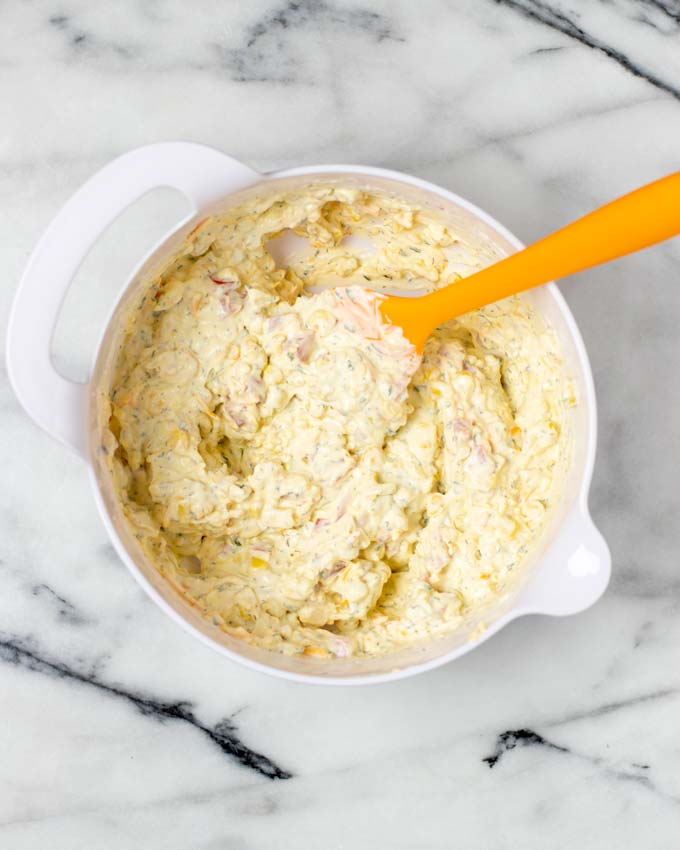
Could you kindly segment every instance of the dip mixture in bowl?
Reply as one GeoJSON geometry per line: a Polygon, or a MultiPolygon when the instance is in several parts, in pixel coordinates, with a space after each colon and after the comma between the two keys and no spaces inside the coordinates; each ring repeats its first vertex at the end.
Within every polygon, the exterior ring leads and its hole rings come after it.
{"type": "Polygon", "coordinates": [[[279,653],[342,656],[384,653],[450,632],[470,614],[491,604],[515,581],[540,538],[559,495],[571,448],[568,409],[575,402],[555,336],[524,298],[510,299],[442,325],[426,344],[421,363],[400,330],[379,323],[374,290],[423,290],[445,286],[460,277],[451,253],[462,238],[433,212],[375,191],[316,182],[300,189],[268,195],[203,221],[143,291],[126,323],[107,398],[105,449],[121,506],[147,558],[202,614],[230,634],[279,653]],[[283,267],[276,266],[274,240],[289,231],[306,241],[283,267]],[[319,285],[351,284],[347,290],[309,292],[319,285]]]}

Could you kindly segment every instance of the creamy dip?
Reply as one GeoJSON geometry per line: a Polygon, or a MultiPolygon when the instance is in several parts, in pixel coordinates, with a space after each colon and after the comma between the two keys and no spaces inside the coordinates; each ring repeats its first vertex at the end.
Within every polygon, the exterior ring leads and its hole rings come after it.
{"type": "Polygon", "coordinates": [[[259,646],[280,652],[339,656],[380,653],[447,633],[507,590],[540,537],[560,489],[569,447],[567,408],[574,402],[554,334],[524,299],[510,299],[442,325],[427,342],[421,364],[399,330],[379,325],[374,294],[361,287],[400,289],[437,288],[458,279],[449,251],[459,239],[435,214],[383,193],[320,183],[259,199],[203,222],[143,292],[126,324],[106,401],[108,422],[103,443],[121,505],[146,556],[204,615],[227,632],[259,646]],[[288,230],[307,240],[308,247],[279,269],[269,251],[270,241],[288,230]],[[350,289],[309,293],[309,285],[348,282],[350,289]],[[347,244],[349,234],[373,241],[374,251],[347,244]]]}

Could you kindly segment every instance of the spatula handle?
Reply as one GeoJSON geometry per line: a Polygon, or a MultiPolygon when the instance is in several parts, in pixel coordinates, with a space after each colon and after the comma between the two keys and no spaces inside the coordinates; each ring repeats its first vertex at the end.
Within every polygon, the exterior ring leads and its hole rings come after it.
{"type": "Polygon", "coordinates": [[[396,304],[389,299],[384,303],[383,312],[394,324],[402,324],[411,342],[419,343],[411,331],[416,311],[425,336],[442,322],[520,292],[629,254],[665,240],[680,233],[680,172],[676,172],[630,193],[592,212],[530,246],[459,282],[410,303],[396,304]],[[401,322],[399,312],[405,313],[401,322]]]}

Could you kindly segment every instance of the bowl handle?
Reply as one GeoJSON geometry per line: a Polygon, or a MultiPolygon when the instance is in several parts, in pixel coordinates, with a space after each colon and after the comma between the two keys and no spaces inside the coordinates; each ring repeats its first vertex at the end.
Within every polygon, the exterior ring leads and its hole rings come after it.
{"type": "Polygon", "coordinates": [[[574,614],[584,610],[596,602],[607,587],[611,571],[611,556],[606,542],[590,516],[586,502],[573,506],[556,540],[552,543],[535,575],[530,578],[517,601],[516,608],[517,614],[538,613],[559,616],[574,614]]]}
{"type": "Polygon", "coordinates": [[[149,145],[129,152],[114,160],[88,180],[62,208],[39,241],[30,259],[15,296],[9,320],[7,340],[7,362],[10,381],[21,404],[32,419],[48,433],[83,456],[87,454],[86,415],[89,386],[65,379],[54,368],[49,350],[61,303],[77,270],[98,237],[130,205],[155,187],[171,187],[180,190],[193,205],[187,220],[208,204],[224,195],[259,182],[261,175],[239,162],[211,148],[192,143],[169,142],[149,145]]]}

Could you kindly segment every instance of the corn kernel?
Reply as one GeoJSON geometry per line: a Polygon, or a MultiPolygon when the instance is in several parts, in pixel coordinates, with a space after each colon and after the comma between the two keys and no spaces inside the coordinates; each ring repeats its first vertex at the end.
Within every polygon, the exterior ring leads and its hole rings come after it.
{"type": "Polygon", "coordinates": [[[257,569],[267,568],[269,566],[268,562],[258,557],[252,557],[251,562],[251,567],[257,569]]]}
{"type": "Polygon", "coordinates": [[[309,656],[319,657],[323,658],[328,657],[329,654],[324,648],[308,646],[303,650],[303,654],[309,656]]]}

